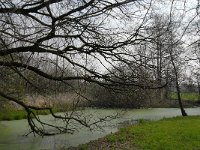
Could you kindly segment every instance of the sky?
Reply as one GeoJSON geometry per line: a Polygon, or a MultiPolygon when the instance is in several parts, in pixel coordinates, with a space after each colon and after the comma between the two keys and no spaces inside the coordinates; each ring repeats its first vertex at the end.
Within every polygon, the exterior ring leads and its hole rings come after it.
{"type": "MultiPolygon", "coordinates": [[[[104,27],[110,29],[103,32],[106,33],[119,32],[124,31],[120,35],[114,37],[122,41],[129,36],[130,32],[134,34],[136,29],[142,24],[143,26],[151,24],[151,15],[145,13],[155,12],[153,13],[158,13],[164,16],[167,15],[171,15],[176,22],[181,21],[181,25],[177,31],[180,35],[180,39],[184,41],[185,45],[184,45],[187,50],[187,54],[191,56],[191,48],[187,46],[198,37],[194,34],[195,32],[189,30],[192,24],[192,23],[196,21],[197,17],[195,17],[196,11],[197,0],[146,0],[142,1],[138,1],[133,4],[135,5],[130,5],[126,7],[122,7],[121,9],[114,9],[111,15],[114,17],[107,17],[103,14],[100,18],[97,17],[92,20],[97,23],[101,23],[100,19],[104,21],[105,24],[104,27]]],[[[110,66],[108,62],[106,62],[105,58],[98,56],[99,60],[95,62],[95,58],[91,59],[86,65],[95,68],[97,71],[102,72],[106,71],[106,69],[103,65],[108,66],[110,66]],[[101,61],[103,64],[101,66],[101,61]]],[[[60,10],[67,10],[68,6],[64,7],[55,5],[52,5],[52,9],[55,15],[61,14],[64,12],[60,10]]],[[[74,60],[79,62],[79,63],[83,64],[85,63],[84,59],[88,56],[77,56],[74,60]]],[[[13,2],[17,3],[21,0],[15,0],[13,2]]],[[[191,62],[193,63],[189,64],[195,66],[195,62],[191,62]]],[[[74,1],[63,1],[66,3],[74,1]]],[[[134,48],[133,49],[134,52],[134,48]]]]}

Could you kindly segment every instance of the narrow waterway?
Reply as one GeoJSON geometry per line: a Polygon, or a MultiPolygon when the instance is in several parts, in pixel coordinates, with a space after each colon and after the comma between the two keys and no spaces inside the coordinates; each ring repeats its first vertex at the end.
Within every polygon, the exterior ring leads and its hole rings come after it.
{"type": "MultiPolygon", "coordinates": [[[[77,132],[72,135],[68,134],[65,134],[47,137],[40,137],[31,135],[27,136],[23,136],[30,131],[26,120],[6,121],[0,121],[0,150],[53,150],[60,149],[64,147],[76,146],[80,144],[86,143],[92,140],[94,140],[104,136],[112,132],[116,132],[123,122],[128,122],[134,120],[141,119],[145,119],[156,120],[161,119],[164,117],[168,118],[169,117],[180,116],[181,114],[179,108],[154,108],[150,109],[134,109],[126,110],[125,112],[121,113],[120,117],[107,123],[103,128],[103,130],[99,130],[91,131],[83,127],[77,132]]],[[[83,111],[87,114],[93,114],[93,119],[98,118],[98,116],[103,116],[112,115],[121,112],[121,110],[115,109],[87,109],[83,111]]],[[[200,115],[200,108],[186,108],[188,115],[200,115]]],[[[41,116],[41,118],[48,122],[53,121],[49,114],[46,116],[41,116]]]]}

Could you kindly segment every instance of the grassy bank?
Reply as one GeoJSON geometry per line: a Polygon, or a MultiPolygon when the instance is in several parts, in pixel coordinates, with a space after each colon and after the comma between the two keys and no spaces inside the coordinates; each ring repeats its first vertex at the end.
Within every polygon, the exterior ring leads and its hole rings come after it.
{"type": "MultiPolygon", "coordinates": [[[[27,117],[27,115],[25,111],[23,110],[4,110],[0,111],[0,121],[4,121],[2,120],[6,121],[15,120],[26,119],[27,117]]],[[[33,111],[38,115],[46,115],[51,113],[47,110],[41,110],[39,111],[33,111]]],[[[54,109],[54,112],[58,112],[59,111],[58,109],[54,109]]]]}
{"type": "Polygon", "coordinates": [[[178,117],[169,119],[165,119],[158,121],[140,121],[139,124],[132,126],[120,129],[120,131],[116,133],[108,135],[105,138],[82,145],[77,148],[69,148],[72,149],[80,149],[84,150],[101,149],[117,149],[115,150],[125,149],[129,150],[130,149],[134,150],[138,149],[147,150],[175,150],[179,149],[184,150],[196,150],[200,149],[200,116],[195,116],[191,117],[178,117]]]}
{"type": "MultiPolygon", "coordinates": [[[[197,92],[181,92],[181,96],[182,100],[193,101],[198,101],[199,95],[197,92]]],[[[170,99],[177,99],[177,93],[175,92],[170,92],[170,96],[169,94],[170,99]]]]}

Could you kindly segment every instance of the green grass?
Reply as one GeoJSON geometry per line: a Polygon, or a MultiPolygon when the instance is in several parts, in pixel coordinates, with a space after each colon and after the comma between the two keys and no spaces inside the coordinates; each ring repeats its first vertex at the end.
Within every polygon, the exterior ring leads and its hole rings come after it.
{"type": "MultiPolygon", "coordinates": [[[[23,110],[4,110],[0,111],[0,121],[6,120],[5,121],[15,120],[26,119],[27,117],[27,115],[25,111],[23,110]]],[[[35,111],[34,110],[35,114],[40,115],[46,115],[51,113],[47,110],[41,110],[39,111],[35,111]]],[[[55,108],[54,112],[58,112],[60,110],[56,109],[55,108]]]]}
{"type": "MultiPolygon", "coordinates": [[[[182,100],[197,101],[198,99],[198,95],[199,97],[198,93],[194,92],[181,92],[181,96],[182,100]]],[[[171,92],[170,94],[170,98],[173,99],[177,99],[177,93],[175,92],[171,92]]]]}
{"type": "Polygon", "coordinates": [[[0,121],[5,120],[9,121],[12,120],[18,120],[26,118],[26,113],[24,111],[20,110],[16,111],[18,110],[12,111],[4,111],[6,110],[0,112],[0,121]]]}
{"type": "MultiPolygon", "coordinates": [[[[27,113],[23,110],[19,110],[13,109],[9,107],[6,108],[0,111],[0,121],[4,121],[2,120],[8,121],[15,120],[26,119],[27,117],[27,113]]],[[[33,110],[33,112],[37,115],[46,115],[50,114],[49,110],[33,110]]],[[[59,112],[69,111],[71,109],[69,108],[62,109],[58,107],[55,107],[53,108],[52,109],[54,113],[59,112]]]]}
{"type": "Polygon", "coordinates": [[[165,119],[158,121],[143,121],[138,124],[139,125],[131,126],[126,128],[122,128],[117,134],[112,134],[107,136],[106,138],[109,143],[117,142],[121,143],[122,142],[127,142],[128,139],[133,145],[134,146],[138,147],[144,150],[179,150],[177,149],[186,150],[200,150],[200,116],[194,116],[192,117],[178,117],[169,119],[165,119]]]}

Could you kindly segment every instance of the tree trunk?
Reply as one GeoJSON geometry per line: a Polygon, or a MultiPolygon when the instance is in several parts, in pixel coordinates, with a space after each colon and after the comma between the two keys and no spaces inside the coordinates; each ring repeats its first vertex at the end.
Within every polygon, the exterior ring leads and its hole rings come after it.
{"type": "Polygon", "coordinates": [[[182,116],[187,116],[187,114],[183,107],[183,106],[180,93],[180,87],[178,81],[178,73],[174,62],[172,57],[171,55],[171,59],[175,74],[175,81],[177,94],[179,105],[179,106],[181,110],[182,116]]]}
{"type": "Polygon", "coordinates": [[[164,93],[164,100],[169,100],[168,94],[169,96],[169,90],[168,85],[167,85],[164,90],[165,90],[164,93]]]}
{"type": "Polygon", "coordinates": [[[200,104],[200,82],[199,81],[197,82],[198,88],[198,101],[200,104]]]}
{"type": "Polygon", "coordinates": [[[178,78],[178,73],[177,66],[174,61],[175,61],[175,59],[173,55],[173,48],[174,44],[173,39],[173,35],[171,31],[170,32],[170,45],[169,52],[171,61],[175,75],[175,83],[177,94],[179,106],[181,110],[182,116],[187,116],[187,114],[183,107],[183,106],[180,93],[180,87],[178,82],[179,76],[178,78]]]}
{"type": "MultiPolygon", "coordinates": [[[[177,79],[177,75],[176,75],[176,90],[177,90],[177,97],[178,97],[179,106],[181,110],[182,116],[187,116],[187,113],[185,111],[183,107],[182,100],[181,100],[181,95],[180,95],[180,87],[177,79]]],[[[177,73],[176,73],[177,74],[177,73]]]]}

